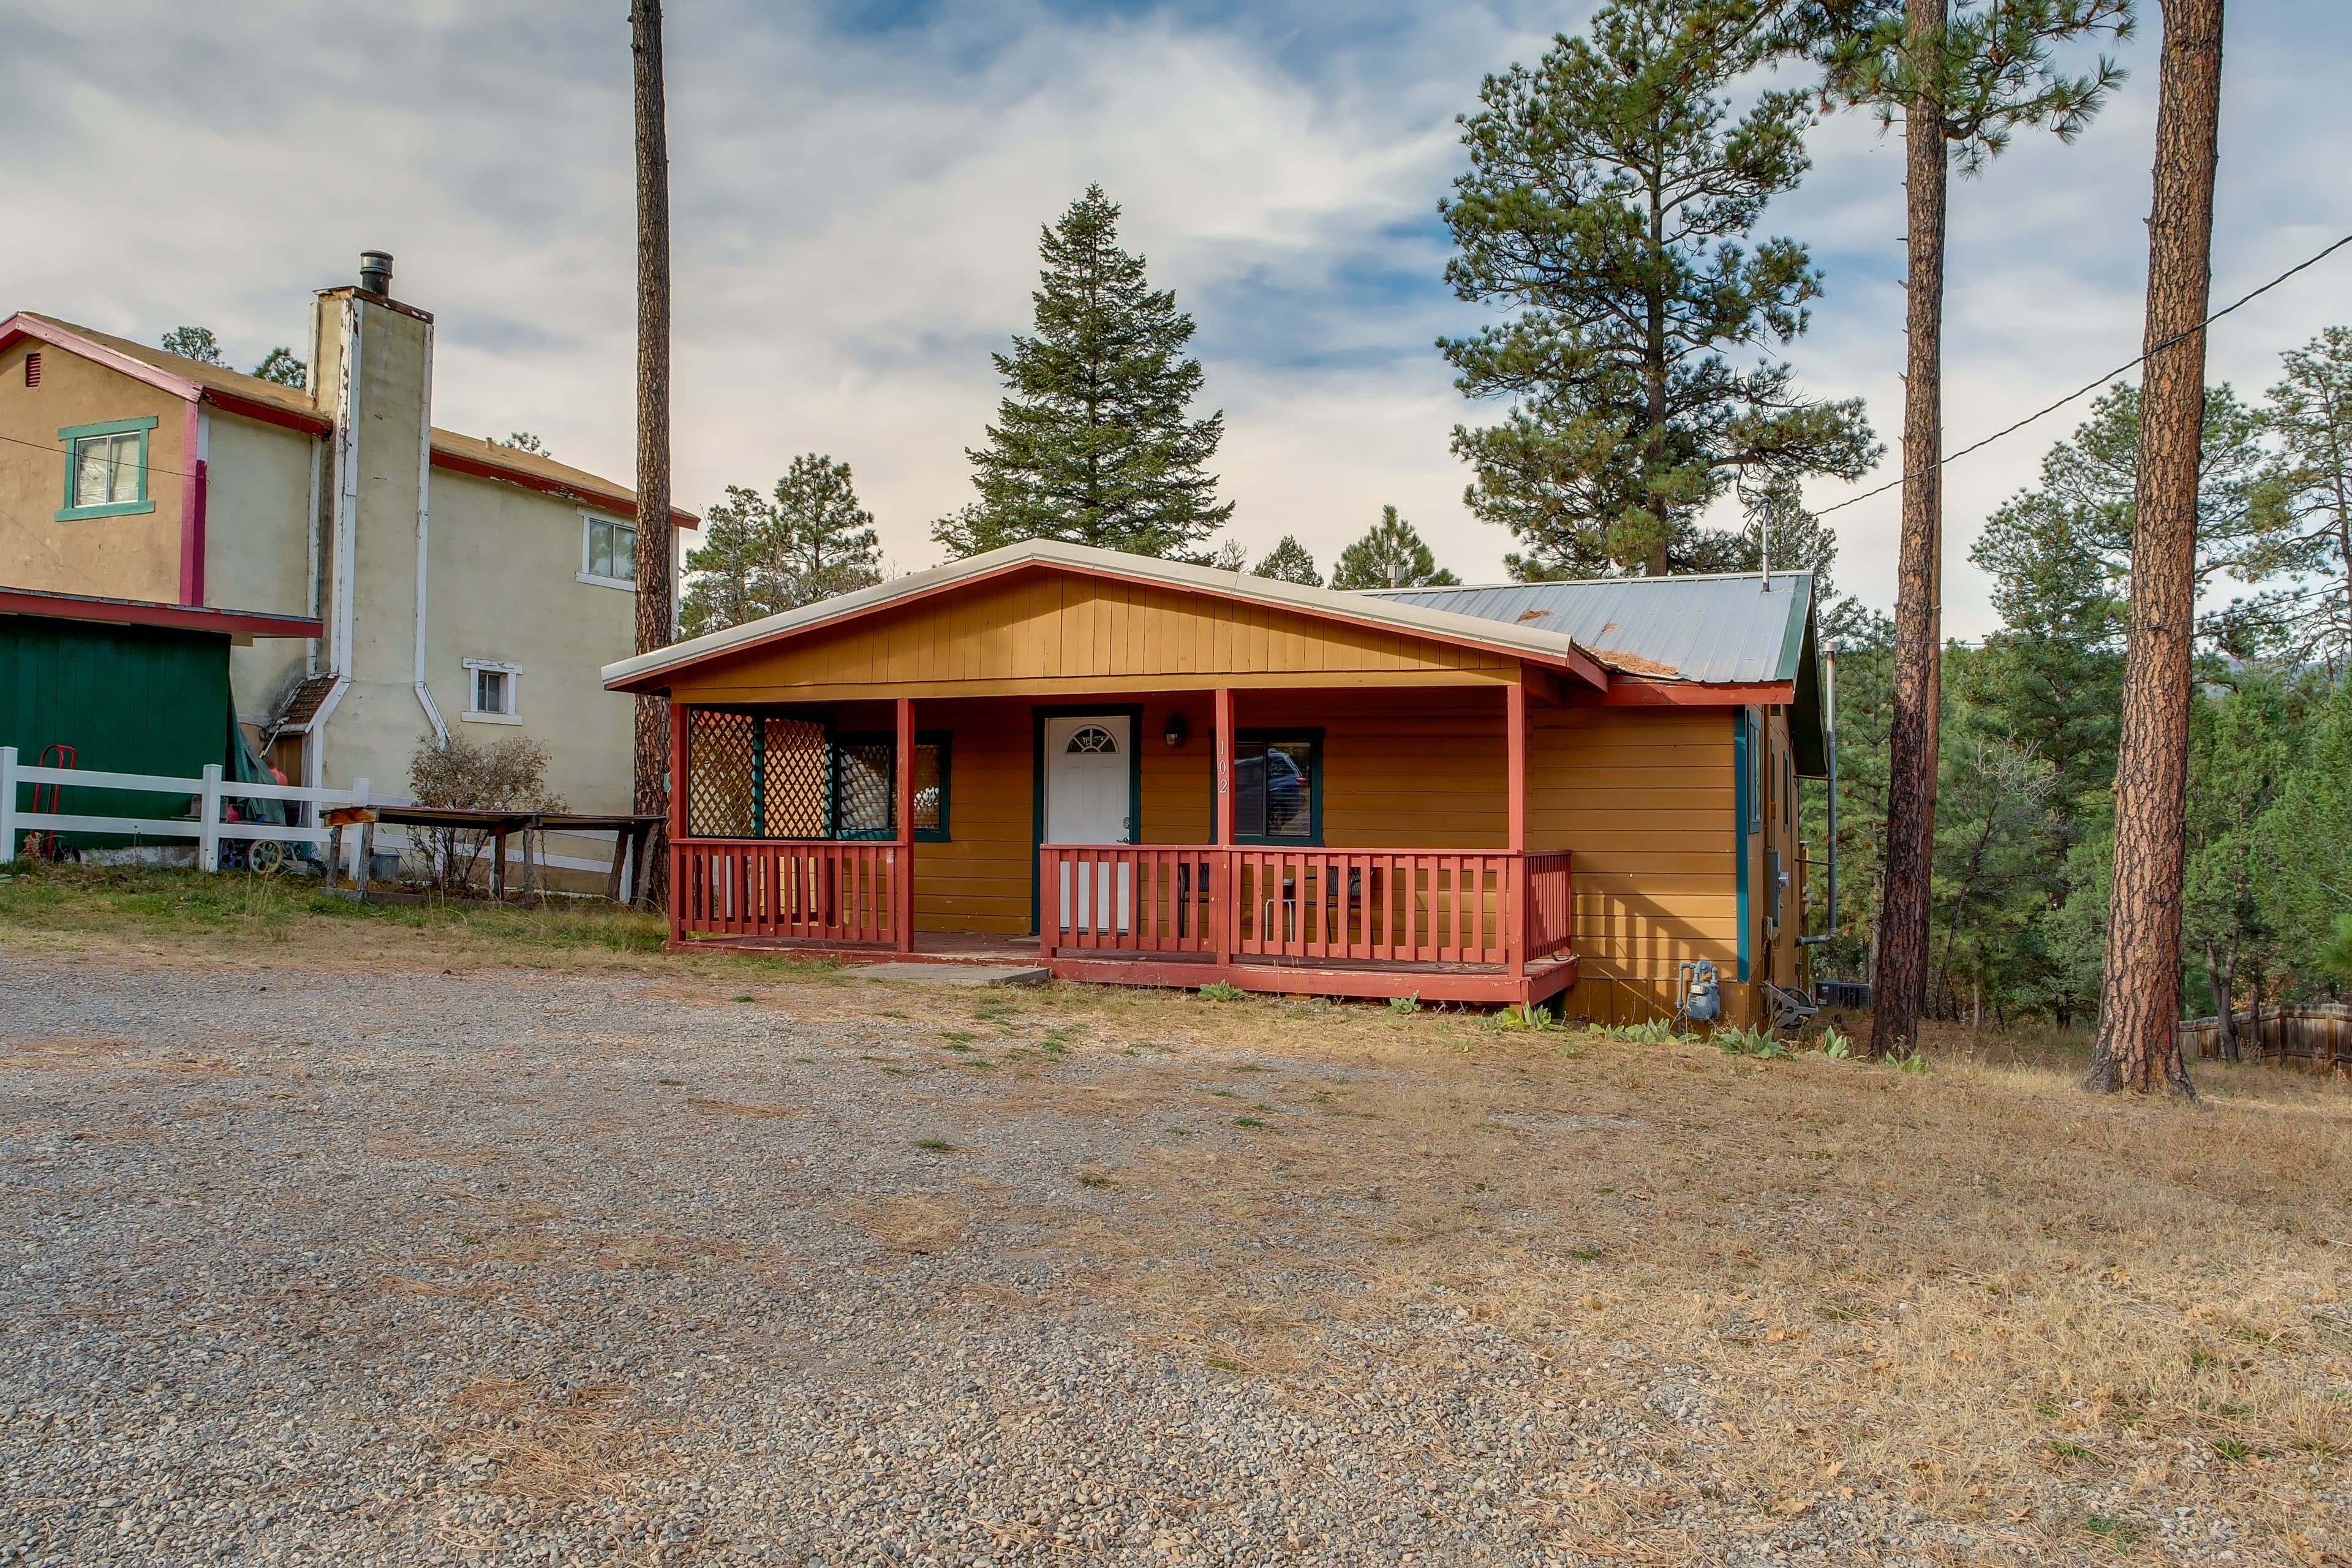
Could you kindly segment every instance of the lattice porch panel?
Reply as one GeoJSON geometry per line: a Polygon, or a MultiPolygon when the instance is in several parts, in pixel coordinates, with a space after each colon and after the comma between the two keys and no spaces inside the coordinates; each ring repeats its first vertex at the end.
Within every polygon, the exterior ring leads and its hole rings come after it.
{"type": "Polygon", "coordinates": [[[893,808],[895,745],[891,741],[841,742],[835,747],[837,767],[835,836],[842,838],[871,838],[889,837],[897,828],[893,808]]]}
{"type": "Polygon", "coordinates": [[[831,836],[832,760],[827,734],[822,724],[771,717],[765,720],[760,784],[765,837],[819,838],[831,836]]]}
{"type": "Polygon", "coordinates": [[[747,714],[694,708],[688,710],[686,745],[686,826],[689,837],[751,837],[760,836],[757,805],[758,721],[747,714]]]}

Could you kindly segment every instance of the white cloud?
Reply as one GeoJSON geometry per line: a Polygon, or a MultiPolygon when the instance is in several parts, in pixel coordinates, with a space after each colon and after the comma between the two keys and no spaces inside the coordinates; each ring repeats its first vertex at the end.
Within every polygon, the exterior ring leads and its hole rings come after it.
{"type": "MultiPolygon", "coordinates": [[[[1430,342],[1475,320],[1434,282],[1444,256],[1429,215],[1458,163],[1452,115],[1473,101],[1480,72],[1533,55],[1584,7],[1543,16],[1472,10],[1076,16],[1025,0],[940,8],[919,24],[845,31],[809,8],[711,0],[669,6],[680,500],[705,504],[727,483],[771,481],[794,453],[819,448],[850,461],[901,565],[932,559],[927,523],[969,496],[962,448],[977,443],[998,395],[987,354],[1026,326],[1037,230],[1093,179],[1127,205],[1125,236],[1199,320],[1210,401],[1228,413],[1220,470],[1254,549],[1294,531],[1324,560],[1395,501],[1466,576],[1496,574],[1506,540],[1465,515],[1448,428],[1481,415],[1456,397],[1430,342]]],[[[16,68],[0,112],[3,306],[46,310],[149,341],[183,321],[213,325],[243,363],[303,334],[308,289],[349,279],[362,247],[398,254],[397,291],[440,317],[439,421],[488,435],[532,428],[566,459],[625,479],[632,467],[633,220],[626,32],[619,9],[475,3],[334,9],[276,0],[197,8],[140,0],[94,11],[0,1],[0,48],[16,68]]],[[[2136,79],[2075,148],[2029,134],[1980,181],[1955,183],[1946,404],[1955,446],[2136,351],[2153,78],[2151,43],[2130,48],[2136,79]]],[[[2350,23],[2309,4],[2233,17],[2216,292],[2226,297],[2344,230],[2352,129],[2322,114],[2350,23]]],[[[1900,427],[1900,146],[1853,116],[1823,128],[1815,175],[1770,226],[1812,242],[1832,288],[1793,357],[1815,395],[1867,396],[1884,435],[1900,427]]],[[[1950,471],[1948,627],[1973,636],[1990,619],[1964,550],[1985,510],[2025,479],[2070,413],[1950,471]]],[[[2245,311],[2214,340],[2216,375],[2267,385],[2277,354],[2343,314],[2340,268],[2245,311]]],[[[1842,511],[1842,584],[1883,604],[1892,596],[1893,496],[1842,511]]]]}

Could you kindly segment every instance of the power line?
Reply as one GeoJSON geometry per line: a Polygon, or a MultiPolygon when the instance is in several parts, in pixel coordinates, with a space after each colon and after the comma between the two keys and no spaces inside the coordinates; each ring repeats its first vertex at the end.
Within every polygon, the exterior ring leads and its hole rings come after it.
{"type": "MultiPolygon", "coordinates": [[[[0,440],[33,448],[70,459],[70,450],[52,445],[1,435],[0,440]]],[[[185,473],[152,464],[144,466],[146,472],[184,478],[195,477],[185,473]]]]}
{"type": "MultiPolygon", "coordinates": [[[[1927,471],[1935,471],[2002,438],[2101,387],[2159,353],[2197,334],[2211,324],[2352,242],[2349,234],[2209,316],[2195,326],[2168,338],[2132,360],[2003,428],[1956,452],[1943,457],[1927,471]]],[[[1902,487],[1908,474],[1863,493],[1814,510],[1819,517],[1902,487]]]]}

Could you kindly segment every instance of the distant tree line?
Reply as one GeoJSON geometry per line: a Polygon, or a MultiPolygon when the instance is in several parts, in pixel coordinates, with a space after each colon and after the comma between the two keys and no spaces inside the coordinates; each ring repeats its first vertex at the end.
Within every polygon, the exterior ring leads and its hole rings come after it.
{"type": "MultiPolygon", "coordinates": [[[[2197,571],[2203,584],[2244,588],[2200,621],[2202,653],[2190,704],[2185,924],[2188,1006],[2205,1013],[2346,995],[2352,985],[2352,332],[2336,327],[2283,358],[2281,380],[2253,404],[2225,384],[2207,389],[2197,571]]],[[[1952,1019],[2087,1021],[2098,1003],[2112,859],[2114,795],[2139,437],[2138,389],[2120,384],[2102,395],[2078,430],[2045,456],[2040,482],[1995,509],[1970,553],[1990,578],[2001,627],[1976,646],[1948,644],[1931,868],[1928,1014],[1952,1019]]],[[[1841,903],[1825,961],[1842,973],[1868,975],[1884,871],[1892,623],[1846,600],[1829,616],[1823,639],[1838,652],[1841,903]]],[[[1825,845],[1826,800],[1808,802],[1808,836],[1825,845]]]]}

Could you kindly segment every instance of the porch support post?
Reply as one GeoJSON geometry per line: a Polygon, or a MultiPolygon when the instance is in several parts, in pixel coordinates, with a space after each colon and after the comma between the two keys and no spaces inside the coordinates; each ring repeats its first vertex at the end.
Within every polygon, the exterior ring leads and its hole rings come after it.
{"type": "Polygon", "coordinates": [[[1508,846],[1513,854],[1524,854],[1527,849],[1527,792],[1528,730],[1527,695],[1525,685],[1516,682],[1506,687],[1506,694],[1508,846]]]}
{"type": "Polygon", "coordinates": [[[1505,919],[1507,923],[1505,943],[1510,976],[1516,982],[1525,974],[1528,879],[1526,855],[1528,847],[1527,819],[1528,723],[1526,687],[1522,679],[1506,687],[1507,775],[1507,805],[1508,845],[1512,857],[1507,862],[1505,919]]]}
{"type": "Polygon", "coordinates": [[[915,736],[912,699],[901,697],[896,700],[896,791],[898,831],[892,898],[895,946],[899,953],[914,952],[914,816],[915,736]]]}
{"type": "MultiPolygon", "coordinates": [[[[670,870],[667,889],[669,921],[672,942],[682,942],[689,894],[684,873],[686,853],[681,845],[688,833],[688,710],[686,705],[674,701],[669,704],[671,736],[670,787],[667,804],[668,829],[667,836],[670,870]]],[[[641,894],[649,882],[646,868],[640,865],[636,873],[637,887],[641,894]]]]}
{"type": "Polygon", "coordinates": [[[1234,693],[1231,688],[1219,688],[1214,692],[1213,755],[1215,784],[1213,837],[1217,847],[1211,862],[1211,913],[1214,927],[1215,962],[1221,971],[1230,964],[1238,932],[1234,847],[1235,813],[1234,788],[1234,693]]]}

